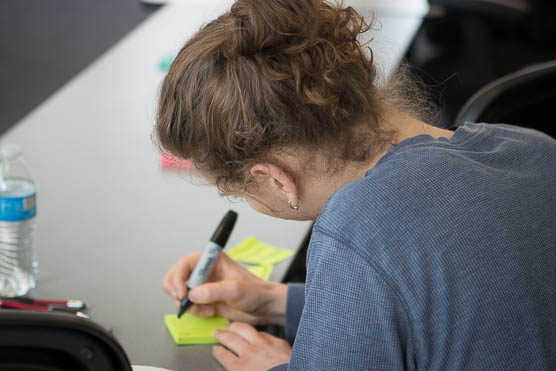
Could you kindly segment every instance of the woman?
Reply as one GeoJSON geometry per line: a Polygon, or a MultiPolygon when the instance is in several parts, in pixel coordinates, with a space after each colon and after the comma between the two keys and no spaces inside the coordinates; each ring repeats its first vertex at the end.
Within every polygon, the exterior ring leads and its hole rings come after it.
{"type": "MultiPolygon", "coordinates": [[[[421,102],[404,99],[403,88],[379,87],[372,58],[356,37],[370,28],[354,10],[316,0],[237,0],[230,11],[202,28],[181,50],[162,85],[156,131],[159,147],[179,157],[192,160],[204,178],[223,194],[243,197],[258,212],[285,219],[316,220],[307,259],[306,287],[262,282],[223,254],[209,283],[191,290],[192,312],[200,316],[223,315],[237,322],[214,335],[223,346],[213,347],[214,356],[228,370],[243,370],[288,369],[319,370],[458,370],[536,370],[556,368],[556,193],[556,145],[554,139],[535,131],[505,125],[465,124],[454,132],[437,128],[421,121],[412,108],[421,102]],[[295,341],[292,350],[287,342],[257,331],[248,324],[282,323],[295,341]]],[[[164,278],[164,289],[178,301],[186,295],[185,283],[199,255],[183,256],[164,278]]]]}

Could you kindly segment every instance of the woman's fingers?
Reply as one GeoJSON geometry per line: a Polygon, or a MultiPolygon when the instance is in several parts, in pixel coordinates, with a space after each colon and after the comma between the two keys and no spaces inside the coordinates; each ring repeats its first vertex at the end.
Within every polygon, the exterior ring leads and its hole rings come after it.
{"type": "Polygon", "coordinates": [[[230,371],[251,371],[266,370],[275,366],[289,362],[291,352],[291,348],[285,340],[277,338],[265,333],[258,332],[252,327],[244,323],[234,322],[227,326],[225,330],[216,331],[214,335],[217,340],[229,350],[219,346],[213,347],[213,354],[217,361],[230,371]]]}
{"type": "Polygon", "coordinates": [[[216,315],[216,311],[212,305],[200,304],[196,304],[191,307],[190,311],[194,316],[206,318],[207,317],[211,317],[215,315],[216,315]]]}
{"type": "Polygon", "coordinates": [[[244,339],[250,343],[254,343],[260,340],[261,337],[255,328],[245,323],[239,322],[232,322],[226,326],[226,331],[236,334],[244,339]]]}
{"type": "Polygon", "coordinates": [[[239,310],[224,303],[219,303],[214,306],[215,307],[216,315],[230,319],[234,321],[238,321],[248,323],[254,325],[258,325],[267,323],[263,317],[254,315],[241,310],[239,310]]]}
{"type": "Polygon", "coordinates": [[[239,356],[244,353],[249,344],[247,340],[242,336],[232,331],[230,331],[226,330],[218,330],[214,332],[214,336],[219,342],[219,343],[223,345],[234,353],[239,356]]]}
{"type": "Polygon", "coordinates": [[[179,259],[177,263],[171,266],[164,278],[162,284],[164,291],[177,300],[181,300],[186,294],[187,289],[186,286],[186,281],[189,277],[201,254],[193,254],[191,255],[185,256],[179,259]]]}
{"type": "Polygon", "coordinates": [[[212,349],[212,353],[216,360],[227,370],[237,370],[241,369],[240,359],[234,354],[230,351],[221,346],[216,345],[212,349]]]}
{"type": "Polygon", "coordinates": [[[195,266],[200,257],[200,253],[189,255],[180,258],[176,264],[171,279],[171,283],[174,290],[174,293],[178,295],[178,298],[183,298],[186,294],[186,286],[185,282],[189,277],[195,266]]]}
{"type": "MultiPolygon", "coordinates": [[[[172,265],[163,280],[163,289],[171,296],[178,300],[184,298],[187,292],[186,282],[189,278],[194,268],[200,257],[201,253],[197,253],[181,257],[176,264],[172,265]]],[[[233,274],[234,269],[238,268],[233,266],[233,261],[223,254],[222,258],[217,262],[215,272],[219,275],[233,274]]],[[[225,279],[227,277],[221,277],[225,279]]]]}
{"type": "Polygon", "coordinates": [[[193,302],[203,304],[224,301],[234,301],[238,299],[242,293],[241,283],[237,281],[229,281],[223,281],[207,283],[196,287],[191,290],[189,297],[193,302]]]}
{"type": "Polygon", "coordinates": [[[174,287],[173,278],[175,273],[176,267],[176,265],[171,265],[170,269],[163,279],[163,281],[162,285],[165,292],[169,295],[173,297],[177,300],[179,299],[179,291],[174,287]]]}
{"type": "Polygon", "coordinates": [[[260,279],[248,272],[243,266],[232,260],[226,255],[222,254],[216,264],[216,269],[212,273],[209,281],[188,291],[186,283],[200,257],[200,253],[181,257],[169,270],[163,280],[163,289],[176,300],[175,305],[179,309],[179,302],[187,295],[192,302],[196,304],[191,309],[191,313],[199,317],[210,317],[216,315],[253,324],[261,324],[269,322],[266,317],[268,306],[276,301],[273,286],[279,284],[271,284],[260,279]]]}

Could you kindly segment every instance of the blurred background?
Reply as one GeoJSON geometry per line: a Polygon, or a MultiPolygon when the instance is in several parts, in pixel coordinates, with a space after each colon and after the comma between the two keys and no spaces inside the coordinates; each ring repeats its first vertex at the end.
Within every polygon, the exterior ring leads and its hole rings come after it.
{"type": "MultiPolygon", "coordinates": [[[[441,110],[436,123],[445,127],[452,126],[455,116],[466,100],[478,89],[494,79],[532,64],[556,59],[556,2],[552,0],[429,0],[430,9],[405,58],[428,86],[432,99],[441,110]]],[[[160,8],[156,1],[144,2],[137,0],[48,0],[3,0],[0,4],[0,135],[4,132],[139,24],[160,8]]]]}
{"type": "Polygon", "coordinates": [[[491,81],[530,65],[556,59],[556,2],[552,0],[428,0],[431,7],[410,48],[407,58],[413,69],[431,89],[431,96],[440,108],[439,125],[446,127],[452,126],[456,115],[462,106],[473,93],[491,81]]]}
{"type": "Polygon", "coordinates": [[[160,6],[144,4],[137,0],[1,0],[0,5],[0,135],[72,78],[160,7],[160,6]]]}

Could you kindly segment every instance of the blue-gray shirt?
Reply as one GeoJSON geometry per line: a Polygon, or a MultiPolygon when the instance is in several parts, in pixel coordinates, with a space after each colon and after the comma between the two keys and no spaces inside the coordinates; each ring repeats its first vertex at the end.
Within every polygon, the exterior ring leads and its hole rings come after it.
{"type": "Polygon", "coordinates": [[[466,123],[449,139],[419,135],[395,145],[364,178],[344,186],[332,196],[315,224],[307,258],[307,280],[303,300],[299,287],[289,287],[287,329],[294,332],[299,323],[288,370],[556,370],[556,140],[538,132],[511,126],[466,123]],[[295,308],[303,308],[300,321],[295,308]]]}

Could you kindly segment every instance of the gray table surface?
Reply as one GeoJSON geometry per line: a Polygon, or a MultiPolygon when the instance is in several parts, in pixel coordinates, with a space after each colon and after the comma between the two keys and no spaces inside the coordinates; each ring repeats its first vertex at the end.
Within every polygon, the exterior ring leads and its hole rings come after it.
{"type": "MultiPolygon", "coordinates": [[[[211,345],[175,346],[164,327],[163,315],[176,312],[172,301],[161,290],[161,281],[168,268],[181,256],[202,249],[222,216],[230,207],[239,213],[238,222],[229,242],[230,247],[251,235],[273,245],[295,250],[309,226],[309,222],[280,221],[257,213],[242,202],[231,202],[218,196],[214,190],[192,184],[188,176],[161,168],[157,153],[150,139],[156,110],[156,94],[165,73],[158,68],[160,59],[175,52],[202,25],[228,7],[229,1],[192,0],[165,6],[22,120],[2,137],[2,142],[22,144],[25,159],[35,178],[38,189],[38,225],[36,240],[40,269],[36,297],[84,299],[89,305],[91,318],[112,331],[123,346],[133,364],[157,366],[177,370],[222,370],[210,353],[211,345]]],[[[374,32],[374,49],[384,75],[388,77],[398,63],[420,23],[422,10],[396,14],[390,10],[379,12],[380,31],[374,32]]],[[[279,280],[288,266],[286,261],[276,267],[272,279],[279,280]]],[[[369,10],[359,1],[354,5],[364,12],[369,10]]]]}

